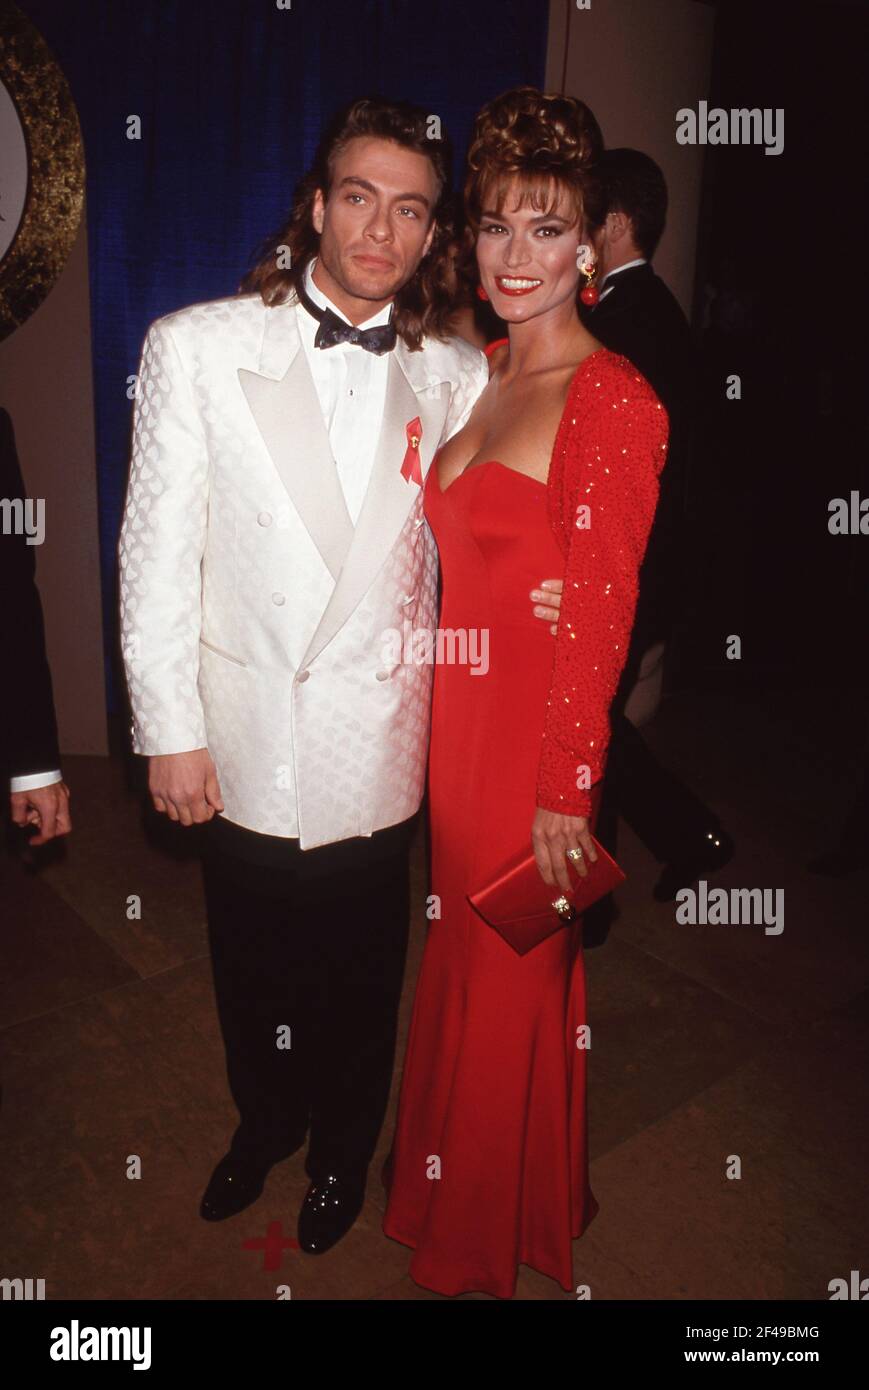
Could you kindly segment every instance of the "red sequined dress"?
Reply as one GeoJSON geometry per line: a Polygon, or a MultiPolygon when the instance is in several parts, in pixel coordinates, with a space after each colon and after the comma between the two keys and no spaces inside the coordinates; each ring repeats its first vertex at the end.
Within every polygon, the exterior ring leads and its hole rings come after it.
{"type": "Polygon", "coordinates": [[[443,579],[440,632],[464,633],[467,646],[443,643],[435,670],[430,768],[432,884],[440,912],[430,921],[405,1058],[384,1232],[415,1249],[409,1272],[418,1284],[449,1296],[474,1289],[506,1298],[514,1293],[519,1264],[527,1264],[572,1290],[571,1238],[580,1236],[598,1209],[588,1181],[586,1107],[585,988],[580,924],[564,929],[521,958],[478,917],[465,898],[528,846],[536,806],[589,816],[592,796],[576,769],[587,764],[593,786],[604,773],[609,707],[624,662],[637,596],[637,575],[654,513],[667,436],[667,416],[647,382],[627,360],[601,348],[582,361],[573,378],[553,449],[548,485],[493,460],[470,468],[442,491],[434,461],[425,484],[425,510],[439,548],[443,579]],[[564,574],[565,585],[558,636],[533,614],[529,593],[542,579],[564,574]]]}

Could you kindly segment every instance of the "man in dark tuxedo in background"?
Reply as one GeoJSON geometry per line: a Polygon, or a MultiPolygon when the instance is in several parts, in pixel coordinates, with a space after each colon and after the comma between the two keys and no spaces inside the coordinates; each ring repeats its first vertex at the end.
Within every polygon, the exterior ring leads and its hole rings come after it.
{"type": "MultiPolygon", "coordinates": [[[[649,381],[670,414],[669,454],[660,478],[659,502],[641,571],[638,606],[626,665],[611,711],[612,736],[597,833],[610,852],[615,852],[617,816],[622,816],[664,868],[653,895],[663,902],[702,875],[722,866],[733,854],[733,845],[712,811],[655,760],[636,726],[624,715],[626,701],[639,676],[645,676],[663,656],[663,646],[671,632],[685,541],[682,525],[687,464],[692,432],[693,366],[689,325],[675,297],[650,264],[666,223],[667,187],[661,170],[648,155],[629,149],[606,150],[600,164],[603,222],[593,235],[597,260],[600,297],[594,306],[579,305],[583,323],[604,346],[629,358],[649,381]]],[[[609,897],[586,914],[586,934],[601,940],[614,911],[609,897]]]]}
{"type": "Polygon", "coordinates": [[[0,686],[0,777],[9,784],[11,820],[20,826],[36,826],[36,833],[28,843],[37,846],[70,831],[69,791],[62,778],[51,677],[46,656],[42,607],[35,581],[35,546],[28,542],[24,521],[26,517],[26,494],[17,456],[11,419],[7,411],[0,407],[0,590],[3,600],[0,610],[0,646],[5,660],[0,686]]]}
{"type": "MultiPolygon", "coordinates": [[[[673,293],[654,271],[651,260],[664,229],[668,196],[663,174],[653,159],[633,149],[606,150],[599,165],[602,184],[604,222],[594,234],[599,300],[589,309],[583,304],[580,311],[589,329],[608,347],[627,356],[648,379],[669,411],[675,405],[683,414],[690,391],[691,349],[689,324],[673,293]]],[[[669,453],[670,466],[674,460],[672,448],[669,453]]]]}

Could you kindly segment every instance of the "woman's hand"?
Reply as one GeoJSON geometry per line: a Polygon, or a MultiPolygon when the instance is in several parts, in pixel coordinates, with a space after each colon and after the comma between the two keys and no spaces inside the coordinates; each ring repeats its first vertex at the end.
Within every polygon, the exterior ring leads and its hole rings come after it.
{"type": "Polygon", "coordinates": [[[557,634],[563,588],[563,579],[549,579],[542,581],[540,588],[531,591],[530,596],[535,606],[533,612],[535,616],[550,622],[550,630],[553,635],[557,634]]]}
{"type": "Polygon", "coordinates": [[[583,858],[571,861],[580,876],[587,876],[586,859],[596,863],[597,856],[586,818],[566,815],[549,811],[538,807],[536,811],[532,831],[532,840],[536,861],[543,880],[547,885],[559,887],[564,894],[570,892],[572,884],[569,874],[567,851],[576,848],[583,849],[583,858]]]}

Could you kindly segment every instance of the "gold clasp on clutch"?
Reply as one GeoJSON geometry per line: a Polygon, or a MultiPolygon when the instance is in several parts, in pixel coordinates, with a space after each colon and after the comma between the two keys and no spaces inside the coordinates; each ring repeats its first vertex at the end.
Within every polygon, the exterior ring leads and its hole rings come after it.
{"type": "Polygon", "coordinates": [[[562,895],[552,903],[552,906],[560,918],[564,923],[569,923],[573,921],[576,915],[574,908],[566,897],[562,895]]]}

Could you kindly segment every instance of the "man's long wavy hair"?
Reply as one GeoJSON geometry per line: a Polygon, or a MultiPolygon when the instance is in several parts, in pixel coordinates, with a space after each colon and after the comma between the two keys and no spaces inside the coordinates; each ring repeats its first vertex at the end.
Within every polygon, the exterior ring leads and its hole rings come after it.
{"type": "Polygon", "coordinates": [[[453,233],[450,196],[451,146],[446,135],[429,136],[431,119],[420,107],[375,97],[358,99],[340,112],[324,133],[312,166],[298,185],[290,215],[279,231],[267,238],[257,252],[257,262],[241,282],[239,293],[259,292],[268,307],[284,303],[298,290],[306,266],[318,253],[320,237],[314,228],[312,217],[315,194],[319,188],[328,199],[336,159],[354,137],[372,137],[389,140],[426,156],[431,161],[437,181],[437,195],[433,215],[437,228],[430,248],[411,279],[396,294],[392,322],[409,350],[419,350],[426,336],[443,338],[449,335],[449,318],[455,310],[455,289],[450,274],[449,250],[453,233]],[[289,266],[281,267],[279,259],[287,259],[286,247],[289,251],[289,266]]]}

